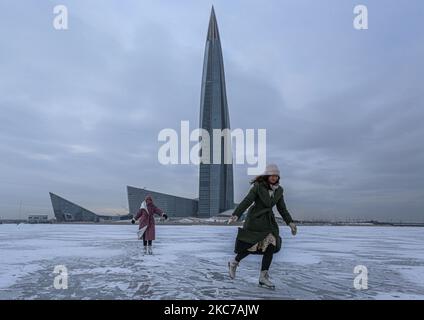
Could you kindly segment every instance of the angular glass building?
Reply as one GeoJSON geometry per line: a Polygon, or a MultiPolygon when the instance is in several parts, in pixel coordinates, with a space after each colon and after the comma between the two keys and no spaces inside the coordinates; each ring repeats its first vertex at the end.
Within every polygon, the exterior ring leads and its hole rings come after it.
{"type": "Polygon", "coordinates": [[[101,215],[97,214],[78,205],[55,194],[50,192],[50,196],[53,209],[56,221],[61,222],[96,222],[105,221],[124,220],[131,219],[133,215],[123,215],[119,216],[101,215]]]}
{"type": "MultiPolygon", "coordinates": [[[[234,208],[233,166],[232,160],[230,164],[224,164],[224,149],[231,150],[231,140],[221,138],[221,161],[217,164],[213,163],[214,146],[213,135],[213,129],[230,129],[230,124],[227,100],[224,67],[222,51],[218,27],[216,18],[213,6],[212,8],[207,36],[204,56],[203,73],[201,87],[200,128],[204,129],[209,132],[210,140],[210,163],[201,163],[199,171],[199,200],[198,217],[209,217],[230,209],[234,208]]],[[[203,151],[201,155],[204,162],[205,156],[203,151]]]]}
{"type": "Polygon", "coordinates": [[[145,189],[127,186],[127,193],[128,197],[129,211],[130,215],[135,215],[138,211],[142,202],[143,202],[146,196],[151,195],[156,206],[163,210],[169,217],[184,217],[195,216],[197,212],[198,208],[198,201],[194,199],[185,198],[167,194],[145,189]]]}

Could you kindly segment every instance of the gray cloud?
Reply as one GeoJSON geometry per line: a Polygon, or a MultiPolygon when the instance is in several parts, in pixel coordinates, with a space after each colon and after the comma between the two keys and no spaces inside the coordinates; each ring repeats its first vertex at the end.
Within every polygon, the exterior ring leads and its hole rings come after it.
{"type": "MultiPolygon", "coordinates": [[[[157,134],[165,127],[179,129],[180,120],[189,120],[192,127],[198,125],[201,72],[205,37],[211,2],[207,1],[188,1],[173,3],[162,1],[129,1],[124,4],[100,1],[61,1],[69,7],[69,30],[62,32],[52,29],[52,9],[56,2],[3,1],[0,5],[0,35],[2,42],[0,53],[0,157],[0,215],[6,217],[41,212],[52,214],[47,192],[53,191],[96,211],[124,212],[126,204],[125,185],[130,184],[190,197],[197,197],[197,166],[161,166],[157,160],[157,134]]],[[[424,6],[419,0],[406,3],[365,1],[370,11],[370,30],[354,31],[352,24],[354,1],[276,1],[259,4],[255,1],[215,1],[223,45],[232,128],[267,128],[268,160],[279,164],[282,170],[287,203],[294,216],[300,218],[375,218],[381,220],[423,221],[424,195],[424,157],[422,120],[424,99],[421,88],[424,72],[422,35],[424,6]]],[[[240,201],[249,186],[245,166],[235,166],[236,201],[240,201]]]]}

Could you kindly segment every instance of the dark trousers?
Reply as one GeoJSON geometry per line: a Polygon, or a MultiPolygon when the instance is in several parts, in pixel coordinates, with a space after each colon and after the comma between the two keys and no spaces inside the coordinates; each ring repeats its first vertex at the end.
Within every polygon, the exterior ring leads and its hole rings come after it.
{"type": "Polygon", "coordinates": [[[148,246],[147,245],[151,246],[152,244],[152,240],[145,240],[145,234],[143,234],[143,242],[144,246],[148,246]]]}
{"type": "MultiPolygon", "coordinates": [[[[269,270],[273,257],[274,252],[275,250],[275,246],[273,245],[268,245],[268,246],[265,252],[264,253],[262,260],[262,264],[261,269],[262,271],[267,270],[269,270]]],[[[251,253],[251,252],[247,251],[241,252],[243,253],[238,253],[235,259],[235,260],[239,262],[251,253]]]]}

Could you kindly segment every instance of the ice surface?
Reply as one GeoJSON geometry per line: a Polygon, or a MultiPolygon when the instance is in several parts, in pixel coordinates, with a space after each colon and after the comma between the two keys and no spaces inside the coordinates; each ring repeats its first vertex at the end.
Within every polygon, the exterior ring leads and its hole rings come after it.
{"type": "Polygon", "coordinates": [[[153,256],[142,256],[142,242],[136,239],[137,226],[127,225],[21,225],[2,224],[0,230],[0,299],[325,299],[424,299],[424,229],[408,227],[354,227],[300,226],[298,236],[292,237],[287,227],[281,227],[284,248],[275,255],[270,271],[270,275],[277,288],[273,291],[257,287],[261,256],[250,256],[241,262],[236,280],[230,280],[227,274],[227,262],[233,255],[233,249],[237,226],[157,226],[153,256]],[[68,290],[58,290],[53,287],[55,265],[65,265],[69,271],[68,290]],[[353,272],[355,265],[365,265],[368,269],[368,290],[356,290],[352,282],[356,276],[353,272]]]}

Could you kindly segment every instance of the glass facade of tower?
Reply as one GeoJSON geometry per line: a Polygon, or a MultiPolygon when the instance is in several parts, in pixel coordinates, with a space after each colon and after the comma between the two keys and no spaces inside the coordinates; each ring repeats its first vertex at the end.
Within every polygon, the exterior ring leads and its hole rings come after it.
{"type": "Polygon", "coordinates": [[[212,9],[205,49],[201,93],[200,120],[200,127],[208,131],[210,138],[210,159],[211,163],[201,163],[199,177],[199,202],[198,213],[199,217],[209,217],[234,207],[233,165],[224,163],[224,152],[226,143],[231,144],[231,139],[227,140],[221,138],[221,160],[219,164],[212,164],[214,151],[213,129],[230,129],[230,124],[226,92],[225,78],[223,58],[221,45],[217,22],[213,7],[212,9]]]}

